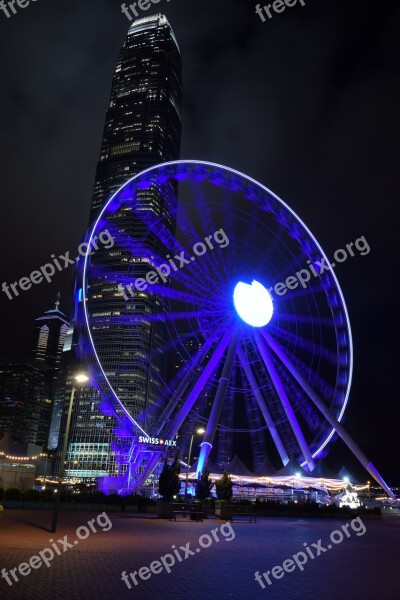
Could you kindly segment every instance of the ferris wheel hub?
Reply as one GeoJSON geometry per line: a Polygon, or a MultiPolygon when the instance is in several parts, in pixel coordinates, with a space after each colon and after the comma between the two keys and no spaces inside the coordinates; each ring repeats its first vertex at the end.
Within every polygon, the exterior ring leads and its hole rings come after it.
{"type": "Polygon", "coordinates": [[[250,285],[242,282],[237,283],[234,290],[233,297],[234,306],[241,319],[247,324],[253,327],[263,327],[269,323],[273,315],[273,303],[272,298],[268,290],[259,282],[254,280],[250,285]]]}

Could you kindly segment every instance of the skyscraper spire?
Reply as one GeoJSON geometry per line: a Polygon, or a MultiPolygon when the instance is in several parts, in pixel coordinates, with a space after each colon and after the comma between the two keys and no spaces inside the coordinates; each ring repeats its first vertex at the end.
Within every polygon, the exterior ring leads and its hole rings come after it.
{"type": "Polygon", "coordinates": [[[60,291],[58,291],[55,304],[55,310],[57,311],[59,310],[60,300],[61,294],[60,296],[60,291]]]}

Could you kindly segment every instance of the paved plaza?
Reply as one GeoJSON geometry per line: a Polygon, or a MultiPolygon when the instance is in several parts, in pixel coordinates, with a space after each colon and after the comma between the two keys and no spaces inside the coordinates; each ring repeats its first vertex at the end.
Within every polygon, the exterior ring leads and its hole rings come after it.
{"type": "Polygon", "coordinates": [[[393,511],[380,521],[365,520],[366,533],[358,536],[351,526],[342,542],[304,564],[303,571],[296,567],[291,573],[276,569],[280,579],[270,578],[272,583],[263,589],[255,580],[254,573],[270,571],[306,548],[310,548],[321,539],[324,547],[328,546],[332,531],[340,529],[347,521],[286,518],[259,518],[256,524],[240,521],[230,526],[212,518],[201,523],[186,521],[170,522],[146,516],[107,512],[113,526],[106,532],[106,518],[97,521],[99,512],[60,512],[57,534],[49,534],[51,511],[6,510],[0,520],[0,570],[4,568],[9,572],[46,548],[50,549],[52,539],[61,555],[55,551],[49,567],[36,561],[30,573],[23,577],[17,570],[14,575],[20,579],[9,586],[5,578],[0,579],[0,600],[42,600],[46,598],[58,600],[113,600],[117,599],[186,600],[276,599],[289,600],[400,600],[400,513],[393,511]],[[143,580],[136,574],[137,586],[132,581],[130,590],[121,579],[121,572],[133,573],[141,570],[143,580]],[[76,531],[91,520],[99,532],[87,534],[84,529],[79,529],[80,540],[76,531]],[[160,557],[171,556],[163,561],[167,564],[175,560],[168,574],[164,568],[159,574],[160,557]]]}

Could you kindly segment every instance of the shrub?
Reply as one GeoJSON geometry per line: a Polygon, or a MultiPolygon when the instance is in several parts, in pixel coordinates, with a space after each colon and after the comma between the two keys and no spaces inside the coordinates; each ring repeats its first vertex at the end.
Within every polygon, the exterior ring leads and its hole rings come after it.
{"type": "Polygon", "coordinates": [[[211,494],[211,490],[214,484],[210,477],[210,473],[207,469],[201,476],[201,478],[197,481],[196,486],[196,498],[200,500],[204,500],[210,498],[211,494]]]}
{"type": "Polygon", "coordinates": [[[30,501],[40,501],[41,497],[39,490],[33,489],[29,489],[24,492],[23,492],[22,496],[23,500],[30,501]]]}
{"type": "Polygon", "coordinates": [[[219,500],[223,500],[230,501],[232,497],[233,493],[233,483],[227,471],[224,471],[223,476],[215,482],[216,492],[217,496],[219,500]]]}
{"type": "Polygon", "coordinates": [[[21,496],[21,491],[17,488],[9,488],[5,490],[4,495],[4,499],[7,500],[15,501],[20,500],[21,496]]]}
{"type": "Polygon", "coordinates": [[[114,505],[122,504],[124,498],[116,493],[111,493],[113,494],[109,494],[106,499],[107,503],[107,504],[114,505]]]}
{"type": "Polygon", "coordinates": [[[107,502],[107,496],[104,492],[100,491],[94,491],[92,495],[92,502],[95,503],[99,504],[103,504],[107,502]]]}
{"type": "Polygon", "coordinates": [[[179,462],[179,452],[175,457],[174,462],[169,466],[166,458],[165,457],[164,466],[159,478],[159,493],[165,501],[170,501],[172,497],[178,495],[180,491],[181,485],[181,480],[179,479],[179,475],[181,470],[179,462]]]}
{"type": "Polygon", "coordinates": [[[45,501],[50,501],[54,499],[54,493],[52,489],[48,488],[45,489],[40,491],[40,496],[42,501],[47,502],[45,501]]]}

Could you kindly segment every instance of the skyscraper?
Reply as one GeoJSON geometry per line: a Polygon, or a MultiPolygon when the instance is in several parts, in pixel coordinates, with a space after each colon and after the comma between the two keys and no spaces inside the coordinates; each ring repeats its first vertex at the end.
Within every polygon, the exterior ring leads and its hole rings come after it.
{"type": "MultiPolygon", "coordinates": [[[[100,156],[97,169],[89,222],[94,220],[111,195],[126,181],[142,170],[165,161],[178,159],[180,151],[182,87],[181,58],[176,38],[166,17],[158,15],[135,21],[130,27],[121,51],[113,79],[109,107],[107,112],[100,156]]],[[[135,273],[135,277],[145,275],[150,266],[136,259],[133,249],[118,245],[117,239],[116,244],[111,250],[96,252],[96,262],[108,276],[91,279],[89,294],[90,315],[95,325],[97,342],[102,349],[103,367],[124,405],[135,418],[139,412],[148,411],[149,419],[154,418],[157,398],[157,384],[149,375],[148,364],[161,373],[166,367],[166,361],[157,350],[162,344],[165,334],[162,324],[143,323],[133,332],[128,325],[111,328],[107,321],[114,315],[151,314],[157,305],[158,313],[162,299],[146,294],[136,294],[128,303],[118,291],[118,276],[113,279],[112,273],[135,273]]],[[[91,386],[77,392],[73,415],[68,457],[67,474],[83,477],[92,477],[115,473],[115,465],[109,443],[117,443],[114,437],[115,419],[100,409],[101,398],[99,392],[91,386]]],[[[117,211],[113,218],[116,225],[132,242],[145,234],[148,248],[158,254],[167,254],[153,234],[148,235],[144,224],[130,211],[117,211]]],[[[153,187],[140,193],[141,210],[165,217],[169,231],[174,232],[174,223],[169,202],[177,200],[173,189],[168,200],[153,187]]]]}
{"type": "Polygon", "coordinates": [[[150,167],[165,161],[178,159],[180,153],[182,86],[182,69],[179,48],[173,31],[166,17],[161,15],[157,15],[135,21],[130,28],[120,53],[113,79],[109,106],[106,116],[100,158],[97,168],[90,217],[91,222],[113,193],[132,176],[150,167]]]}
{"type": "Polygon", "coordinates": [[[17,442],[31,443],[44,447],[47,443],[47,437],[51,406],[51,400],[46,393],[45,377],[43,372],[28,363],[8,363],[0,365],[0,440],[6,433],[10,433],[17,442]]]}
{"type": "Polygon", "coordinates": [[[69,323],[65,315],[59,310],[60,300],[60,295],[58,294],[54,309],[49,310],[35,320],[32,352],[35,364],[39,369],[45,373],[45,377],[48,388],[48,393],[50,397],[54,397],[55,385],[59,371],[62,351],[68,331],[69,323]]]}
{"type": "Polygon", "coordinates": [[[54,309],[47,311],[35,320],[32,349],[32,360],[29,362],[11,363],[0,365],[0,438],[8,431],[16,441],[36,444],[43,447],[47,446],[47,442],[55,391],[55,385],[59,372],[61,356],[69,325],[65,315],[59,310],[60,298],[58,294],[54,309]]]}

